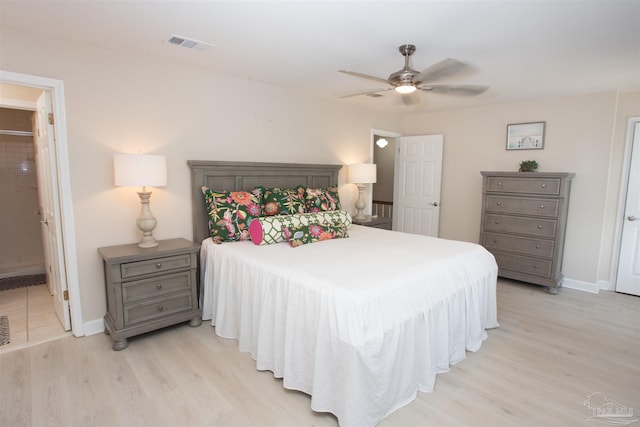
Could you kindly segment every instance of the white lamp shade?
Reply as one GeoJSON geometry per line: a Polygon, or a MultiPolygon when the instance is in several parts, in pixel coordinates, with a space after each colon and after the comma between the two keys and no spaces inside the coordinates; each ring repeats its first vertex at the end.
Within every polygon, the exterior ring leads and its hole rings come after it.
{"type": "Polygon", "coordinates": [[[114,180],[116,186],[149,187],[159,187],[167,185],[167,164],[166,157],[161,155],[125,154],[116,154],[114,157],[114,180]]]}
{"type": "Polygon", "coordinates": [[[353,164],[348,167],[348,175],[350,183],[362,184],[375,183],[377,179],[376,174],[376,164],[371,164],[361,163],[359,164],[353,164]]]}

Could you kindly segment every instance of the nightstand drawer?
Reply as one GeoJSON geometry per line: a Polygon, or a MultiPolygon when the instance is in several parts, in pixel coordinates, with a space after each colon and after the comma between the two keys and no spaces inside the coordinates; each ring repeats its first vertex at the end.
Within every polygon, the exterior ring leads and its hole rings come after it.
{"type": "Polygon", "coordinates": [[[551,258],[554,250],[554,240],[548,240],[529,238],[488,232],[483,234],[483,240],[481,243],[486,249],[519,253],[527,255],[532,255],[551,258]]]}
{"type": "Polygon", "coordinates": [[[506,270],[519,272],[547,278],[551,277],[552,267],[552,260],[546,260],[512,254],[508,254],[497,252],[492,252],[495,257],[499,269],[498,274],[500,277],[500,270],[506,270]]]}
{"type": "Polygon", "coordinates": [[[487,177],[486,190],[489,192],[526,193],[535,194],[560,195],[560,190],[561,180],[558,178],[528,178],[506,177],[487,177]]]}
{"type": "Polygon", "coordinates": [[[124,320],[125,326],[129,326],[140,323],[156,319],[185,311],[194,308],[192,304],[192,294],[188,291],[166,298],[159,298],[154,300],[150,300],[137,304],[124,306],[124,320]]]}
{"type": "Polygon", "coordinates": [[[158,258],[137,262],[125,263],[121,265],[121,275],[123,280],[125,279],[149,274],[162,273],[167,271],[191,267],[191,258],[190,254],[183,254],[181,255],[158,258]]]}
{"type": "Polygon", "coordinates": [[[529,235],[537,237],[546,237],[550,238],[555,237],[557,222],[554,220],[520,217],[516,217],[504,215],[487,214],[485,217],[485,230],[488,231],[512,233],[529,235]]]}
{"type": "Polygon", "coordinates": [[[560,204],[558,200],[548,199],[525,198],[511,197],[502,197],[495,195],[488,195],[486,198],[486,211],[491,212],[517,214],[521,214],[557,218],[560,204]]]}
{"type": "Polygon", "coordinates": [[[190,290],[192,285],[191,280],[191,274],[188,270],[183,272],[152,278],[123,283],[122,288],[122,297],[125,304],[142,299],[152,298],[175,292],[186,290],[190,290]]]}

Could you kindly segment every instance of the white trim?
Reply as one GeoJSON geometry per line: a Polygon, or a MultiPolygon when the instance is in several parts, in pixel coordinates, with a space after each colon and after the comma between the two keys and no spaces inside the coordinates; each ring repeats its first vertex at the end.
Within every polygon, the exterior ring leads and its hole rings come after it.
{"type": "Polygon", "coordinates": [[[0,107],[5,108],[18,109],[23,110],[36,111],[36,103],[29,101],[20,100],[8,98],[0,98],[0,107]]]}
{"type": "Polygon", "coordinates": [[[640,123],[640,117],[632,117],[628,119],[627,131],[622,167],[620,189],[616,214],[616,219],[614,233],[613,248],[610,265],[609,290],[615,291],[620,253],[626,201],[628,184],[630,172],[631,156],[636,123],[640,123]]]}
{"type": "Polygon", "coordinates": [[[97,334],[104,333],[105,331],[104,323],[104,319],[100,318],[100,319],[91,320],[84,323],[84,328],[85,336],[95,335],[97,334]]]}
{"type": "Polygon", "coordinates": [[[53,109],[57,142],[56,151],[60,204],[60,218],[62,226],[61,235],[64,251],[64,261],[67,280],[73,335],[77,337],[85,335],[84,331],[77,264],[77,257],[72,197],[71,196],[71,185],[66,122],[66,114],[64,96],[64,85],[62,80],[48,78],[0,70],[0,83],[7,83],[40,88],[51,91],[53,98],[53,109]]]}
{"type": "Polygon", "coordinates": [[[577,280],[572,279],[564,278],[562,283],[562,287],[581,291],[596,294],[598,294],[600,289],[598,285],[594,283],[585,282],[577,280]]]}

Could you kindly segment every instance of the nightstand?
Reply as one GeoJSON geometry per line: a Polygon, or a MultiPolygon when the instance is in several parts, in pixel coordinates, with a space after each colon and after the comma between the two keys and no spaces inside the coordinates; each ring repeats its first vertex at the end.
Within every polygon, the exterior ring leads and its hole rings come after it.
{"type": "Polygon", "coordinates": [[[104,318],[105,330],[113,339],[113,350],[119,351],[128,347],[127,338],[190,320],[189,326],[195,327],[201,325],[201,315],[198,307],[197,282],[197,274],[199,245],[185,239],[160,240],[157,247],[143,249],[134,244],[105,247],[98,250],[103,259],[107,302],[107,313],[104,318]]]}
{"type": "Polygon", "coordinates": [[[372,217],[368,216],[363,220],[352,219],[352,223],[357,225],[361,225],[371,227],[384,229],[391,230],[392,228],[392,218],[384,217],[372,217]]]}

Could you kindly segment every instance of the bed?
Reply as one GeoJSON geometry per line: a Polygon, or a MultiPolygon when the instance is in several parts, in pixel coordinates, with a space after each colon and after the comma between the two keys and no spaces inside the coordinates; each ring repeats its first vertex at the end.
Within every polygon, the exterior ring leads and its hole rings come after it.
{"type": "Polygon", "coordinates": [[[301,184],[310,187],[328,187],[337,183],[340,166],[295,164],[189,161],[192,177],[194,239],[201,243],[200,300],[203,320],[210,321],[219,336],[237,340],[240,352],[250,352],[258,370],[271,370],[286,388],[301,391],[311,395],[311,407],[314,411],[334,413],[341,426],[372,426],[394,411],[415,399],[418,391],[433,391],[437,374],[449,371],[449,366],[464,359],[466,351],[477,351],[487,336],[486,329],[497,327],[496,300],[497,267],[493,256],[476,244],[427,237],[355,225],[348,229],[349,237],[292,248],[286,242],[260,246],[248,241],[214,244],[209,237],[207,214],[201,191],[202,186],[235,191],[248,190],[256,186],[291,187],[301,184]]]}

